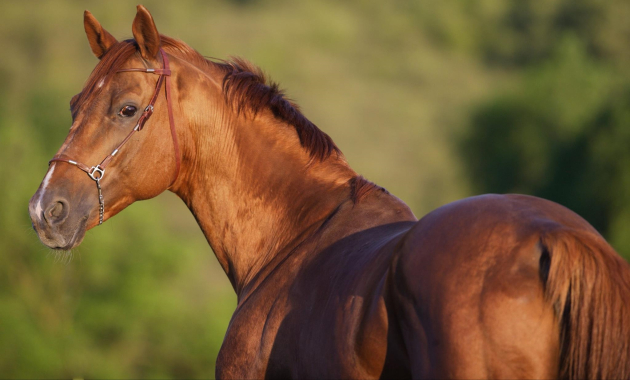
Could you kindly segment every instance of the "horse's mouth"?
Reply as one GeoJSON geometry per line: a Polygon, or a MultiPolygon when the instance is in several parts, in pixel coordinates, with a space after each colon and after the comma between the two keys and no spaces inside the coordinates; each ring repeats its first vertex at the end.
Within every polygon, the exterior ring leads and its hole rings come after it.
{"type": "Polygon", "coordinates": [[[33,224],[33,227],[37,233],[41,242],[48,247],[55,250],[68,251],[77,246],[82,242],[85,236],[88,217],[87,215],[79,221],[71,234],[64,234],[60,231],[43,231],[33,224]]]}

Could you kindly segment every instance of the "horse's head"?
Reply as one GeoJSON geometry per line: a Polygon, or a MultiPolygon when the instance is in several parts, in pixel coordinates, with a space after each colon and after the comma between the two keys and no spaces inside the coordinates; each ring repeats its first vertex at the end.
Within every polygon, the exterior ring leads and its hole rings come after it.
{"type": "Polygon", "coordinates": [[[69,249],[81,243],[87,229],[99,224],[101,218],[107,219],[137,200],[154,197],[173,184],[179,170],[179,159],[176,136],[168,119],[172,114],[171,106],[164,94],[168,87],[168,60],[160,48],[160,38],[151,15],[144,7],[139,6],[132,27],[134,40],[118,42],[111,34],[104,30],[95,18],[86,10],[84,17],[84,24],[89,43],[93,52],[100,60],[83,90],[71,100],[73,121],[68,136],[50,165],[43,181],[29,203],[29,210],[33,226],[43,244],[56,249],[69,249]],[[150,115],[146,128],[142,128],[150,115]],[[101,190],[103,198],[99,201],[101,190]]]}

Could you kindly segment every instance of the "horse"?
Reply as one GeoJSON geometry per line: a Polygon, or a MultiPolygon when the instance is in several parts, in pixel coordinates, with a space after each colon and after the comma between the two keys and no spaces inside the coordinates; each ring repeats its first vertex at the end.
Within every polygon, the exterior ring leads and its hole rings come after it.
{"type": "Polygon", "coordinates": [[[149,10],[139,5],[132,26],[133,39],[118,41],[86,10],[83,21],[89,45],[99,61],[80,93],[71,99],[72,127],[28,206],[32,224],[43,244],[65,251],[80,244],[86,231],[106,221],[137,200],[153,198],[167,189],[179,196],[192,212],[239,298],[217,360],[217,378],[584,378],[630,378],[630,267],[591,225],[573,212],[551,201],[524,195],[481,195],[446,204],[418,220],[403,201],[353,171],[331,138],[308,120],[258,68],[243,59],[208,60],[184,42],[159,34],[149,10]]]}

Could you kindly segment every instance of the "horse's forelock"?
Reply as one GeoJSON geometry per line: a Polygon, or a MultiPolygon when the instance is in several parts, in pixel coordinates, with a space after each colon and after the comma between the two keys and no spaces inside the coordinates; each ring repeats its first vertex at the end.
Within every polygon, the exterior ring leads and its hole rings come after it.
{"type": "Polygon", "coordinates": [[[82,90],[79,94],[72,98],[70,106],[73,118],[88,104],[101,93],[101,91],[113,76],[113,74],[125,64],[138,49],[136,42],[133,40],[126,40],[117,43],[110,48],[104,55],[94,69],[88,78],[82,90]]]}

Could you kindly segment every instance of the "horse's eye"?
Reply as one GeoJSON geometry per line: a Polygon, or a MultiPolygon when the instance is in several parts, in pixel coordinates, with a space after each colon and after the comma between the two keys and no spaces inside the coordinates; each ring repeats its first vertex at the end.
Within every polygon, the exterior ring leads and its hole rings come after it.
{"type": "Polygon", "coordinates": [[[134,116],[137,110],[136,107],[128,105],[126,106],[125,106],[119,111],[119,115],[123,116],[124,117],[130,117],[134,116]]]}

